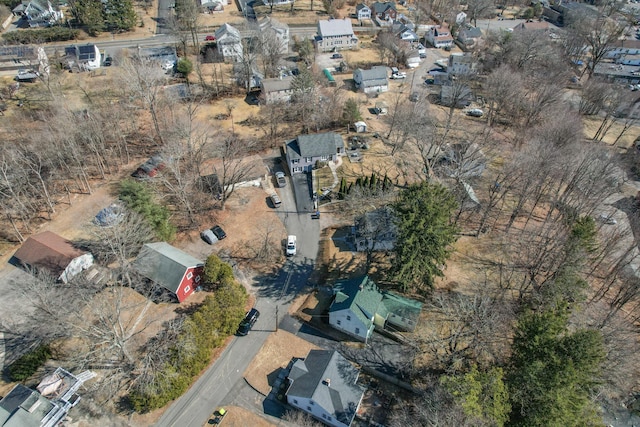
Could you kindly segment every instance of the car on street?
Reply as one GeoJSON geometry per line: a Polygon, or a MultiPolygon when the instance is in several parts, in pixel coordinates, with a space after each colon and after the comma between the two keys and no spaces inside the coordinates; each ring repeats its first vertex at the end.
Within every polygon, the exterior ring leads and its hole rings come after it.
{"type": "Polygon", "coordinates": [[[220,407],[211,415],[207,423],[207,424],[214,425],[219,425],[222,421],[226,415],[227,413],[226,409],[222,407],[220,407]]]}
{"type": "Polygon", "coordinates": [[[218,240],[222,240],[227,237],[227,236],[223,229],[218,225],[215,226],[211,228],[211,230],[213,233],[218,239],[218,240]]]}
{"type": "Polygon", "coordinates": [[[210,228],[200,233],[201,239],[207,243],[207,244],[211,245],[215,244],[219,240],[210,228]]]}
{"type": "Polygon", "coordinates": [[[237,334],[241,336],[245,336],[248,335],[251,329],[254,325],[260,316],[260,312],[256,309],[252,308],[245,316],[238,327],[237,334]]]}
{"type": "Polygon", "coordinates": [[[279,197],[276,193],[274,193],[270,195],[270,199],[272,204],[274,208],[276,208],[280,207],[281,203],[281,201],[279,197]]]}
{"type": "Polygon", "coordinates": [[[205,41],[215,41],[216,39],[214,35],[208,35],[205,37],[205,41]]]}
{"type": "Polygon", "coordinates": [[[286,256],[295,256],[297,252],[297,240],[295,235],[289,235],[287,239],[286,252],[286,256]]]}
{"type": "Polygon", "coordinates": [[[284,172],[278,171],[280,172],[276,172],[275,175],[278,186],[279,187],[281,188],[286,186],[286,180],[284,172]]]}
{"type": "Polygon", "coordinates": [[[342,59],[343,57],[343,55],[339,53],[334,53],[331,57],[331,59],[342,59]]]}

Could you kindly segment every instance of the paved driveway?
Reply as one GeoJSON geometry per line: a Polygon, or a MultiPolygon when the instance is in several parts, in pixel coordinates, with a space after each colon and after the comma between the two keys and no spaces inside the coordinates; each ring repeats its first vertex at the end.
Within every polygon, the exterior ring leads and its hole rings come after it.
{"type": "Polygon", "coordinates": [[[297,212],[301,214],[307,213],[311,213],[315,211],[312,198],[312,192],[311,173],[297,173],[292,176],[291,180],[295,198],[297,212]]]}

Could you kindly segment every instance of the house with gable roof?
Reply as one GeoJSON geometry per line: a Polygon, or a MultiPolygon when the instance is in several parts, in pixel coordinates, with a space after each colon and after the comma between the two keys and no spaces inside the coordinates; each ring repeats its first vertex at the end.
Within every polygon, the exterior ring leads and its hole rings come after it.
{"type": "Polygon", "coordinates": [[[380,290],[374,281],[368,276],[360,276],[351,279],[347,279],[336,282],[333,286],[335,298],[329,309],[329,324],[336,329],[366,343],[376,326],[383,329],[406,331],[414,331],[422,308],[422,302],[403,297],[394,293],[380,290]]]}
{"type": "Polygon", "coordinates": [[[155,283],[171,292],[177,299],[180,302],[184,301],[195,289],[200,283],[202,277],[204,266],[204,262],[172,246],[165,242],[159,242],[145,244],[133,264],[134,268],[141,274],[155,283]]]}
{"type": "Polygon", "coordinates": [[[336,351],[332,350],[310,350],[307,356],[303,359],[298,359],[293,362],[287,377],[288,387],[285,393],[288,404],[305,412],[326,425],[337,427],[348,427],[352,424],[364,395],[364,388],[358,385],[359,370],[353,366],[350,362],[336,351]]]}
{"type": "Polygon", "coordinates": [[[389,1],[385,2],[374,2],[371,6],[372,14],[381,20],[386,21],[394,21],[397,16],[397,11],[395,2],[389,1]]]}
{"type": "Polygon", "coordinates": [[[265,103],[266,104],[272,104],[278,102],[289,102],[293,93],[293,89],[292,85],[293,79],[292,75],[280,78],[276,78],[262,79],[260,84],[261,92],[261,96],[265,103]]]}
{"type": "Polygon", "coordinates": [[[14,16],[20,16],[27,21],[30,27],[46,27],[54,24],[63,19],[64,15],[62,11],[58,7],[54,7],[50,0],[27,0],[15,7],[12,11],[14,16]]]}
{"type": "Polygon", "coordinates": [[[372,12],[370,8],[365,4],[361,3],[356,6],[356,16],[359,21],[365,20],[366,19],[370,20],[372,16],[372,12]]]}
{"type": "Polygon", "coordinates": [[[387,68],[384,66],[373,66],[370,70],[356,69],[353,73],[353,78],[355,83],[356,89],[365,93],[376,93],[385,92],[389,90],[387,74],[387,68]]]}
{"type": "Polygon", "coordinates": [[[438,48],[445,48],[453,46],[453,38],[450,33],[449,28],[445,25],[436,25],[430,27],[424,35],[425,41],[432,45],[433,47],[438,48]]]}
{"type": "Polygon", "coordinates": [[[76,393],[84,382],[96,376],[93,371],[86,371],[76,376],[59,367],[53,373],[42,380],[35,391],[21,384],[17,384],[13,389],[0,400],[0,426],[13,427],[52,427],[59,426],[65,419],[70,409],[80,401],[80,396],[76,393]]]}
{"type": "Polygon", "coordinates": [[[334,132],[327,132],[318,134],[301,135],[286,144],[286,153],[287,163],[292,174],[311,172],[317,162],[326,162],[336,160],[337,156],[345,154],[344,143],[342,137],[334,132]]]}
{"type": "Polygon", "coordinates": [[[289,26],[285,23],[280,22],[274,18],[268,17],[263,17],[258,21],[258,25],[261,33],[271,32],[279,43],[280,45],[280,54],[286,54],[289,49],[289,43],[290,39],[289,32],[289,26]]]}
{"type": "Polygon", "coordinates": [[[358,39],[355,35],[349,18],[341,19],[319,20],[317,34],[315,38],[315,43],[318,51],[322,52],[337,51],[347,49],[352,49],[358,46],[358,39]]]}
{"type": "Polygon", "coordinates": [[[66,283],[79,273],[91,267],[94,261],[92,254],[75,247],[73,243],[66,239],[50,231],[45,231],[29,237],[16,252],[13,257],[14,260],[26,267],[46,270],[54,276],[59,281],[66,283]]]}
{"type": "Polygon", "coordinates": [[[469,24],[464,24],[460,26],[457,35],[457,39],[461,44],[467,48],[471,48],[475,46],[478,41],[482,38],[482,33],[480,29],[469,24]]]}
{"type": "Polygon", "coordinates": [[[215,33],[216,43],[218,54],[222,57],[224,61],[239,62],[241,61],[243,53],[242,39],[239,31],[234,27],[226,23],[225,22],[215,33]]]}

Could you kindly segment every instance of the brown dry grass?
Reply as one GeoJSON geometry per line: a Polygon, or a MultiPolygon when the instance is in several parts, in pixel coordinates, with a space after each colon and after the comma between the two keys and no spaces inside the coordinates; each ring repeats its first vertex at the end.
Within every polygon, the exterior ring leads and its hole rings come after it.
{"type": "MultiPolygon", "coordinates": [[[[224,419],[223,425],[226,427],[245,427],[249,426],[256,427],[268,427],[276,425],[269,422],[260,416],[246,409],[235,406],[225,406],[225,408],[228,412],[224,419]]],[[[209,426],[211,424],[205,423],[205,427],[209,426]]]]}
{"type": "Polygon", "coordinates": [[[293,357],[305,357],[311,349],[318,349],[318,347],[288,332],[282,330],[278,330],[269,336],[257,355],[244,373],[244,377],[248,383],[262,394],[267,395],[271,390],[272,384],[269,384],[269,376],[277,375],[278,370],[286,367],[293,357]]]}

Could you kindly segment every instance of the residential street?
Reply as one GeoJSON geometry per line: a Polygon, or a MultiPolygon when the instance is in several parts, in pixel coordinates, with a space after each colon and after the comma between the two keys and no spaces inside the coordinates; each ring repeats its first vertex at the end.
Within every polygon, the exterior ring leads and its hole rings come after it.
{"type": "Polygon", "coordinates": [[[289,233],[297,236],[298,247],[296,256],[289,259],[276,276],[258,278],[259,283],[254,286],[257,296],[256,308],[261,312],[261,316],[248,336],[232,338],[232,341],[215,362],[184,395],[172,404],[157,423],[158,427],[202,426],[216,407],[234,401],[238,389],[246,386],[242,375],[271,332],[275,331],[275,317],[277,308],[280,319],[284,318],[291,303],[295,297],[306,285],[313,268],[318,249],[319,231],[319,222],[312,219],[308,213],[297,214],[291,183],[289,178],[287,187],[278,189],[282,202],[278,213],[289,233]]]}

